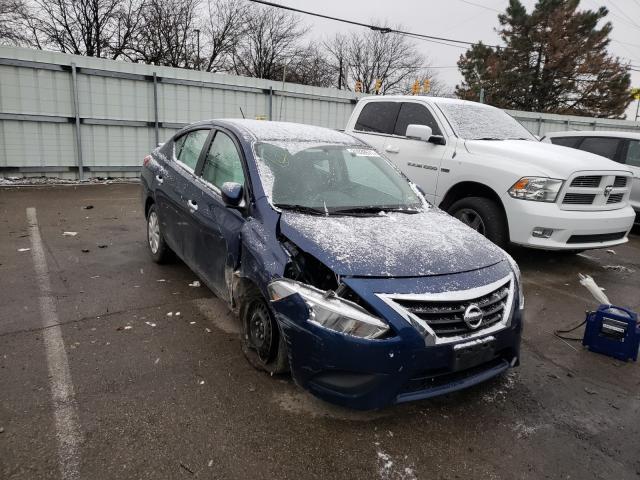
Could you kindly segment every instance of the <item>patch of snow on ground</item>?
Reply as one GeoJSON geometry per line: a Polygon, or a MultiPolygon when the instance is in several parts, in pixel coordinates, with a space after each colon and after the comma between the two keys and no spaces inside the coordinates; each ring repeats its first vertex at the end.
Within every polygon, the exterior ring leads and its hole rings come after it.
{"type": "Polygon", "coordinates": [[[379,476],[381,480],[416,480],[417,478],[414,470],[413,465],[400,465],[400,462],[407,459],[396,460],[394,460],[390,455],[383,451],[378,446],[377,453],[377,461],[379,476]]]}

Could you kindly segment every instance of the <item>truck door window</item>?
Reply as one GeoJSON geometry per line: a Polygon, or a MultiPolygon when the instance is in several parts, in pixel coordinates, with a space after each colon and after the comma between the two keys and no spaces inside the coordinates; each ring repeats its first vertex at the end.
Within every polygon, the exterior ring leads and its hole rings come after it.
{"type": "Polygon", "coordinates": [[[395,135],[406,136],[406,130],[408,125],[413,124],[429,126],[432,129],[433,135],[442,135],[439,127],[434,117],[425,106],[417,103],[409,102],[401,103],[401,106],[395,126],[394,133],[395,135]]]}
{"type": "Polygon", "coordinates": [[[386,134],[393,134],[395,122],[400,108],[400,103],[396,102],[370,102],[364,106],[355,125],[354,130],[358,131],[379,133],[386,134]]]}
{"type": "Polygon", "coordinates": [[[582,139],[582,137],[553,137],[549,139],[551,140],[552,144],[569,147],[573,148],[577,148],[578,144],[582,139]]]}
{"type": "Polygon", "coordinates": [[[626,154],[624,163],[628,165],[640,168],[640,140],[629,140],[626,154]]]}
{"type": "Polygon", "coordinates": [[[584,139],[579,148],[579,149],[599,155],[603,156],[612,160],[615,160],[616,154],[620,143],[620,139],[608,137],[589,137],[584,139]]]}

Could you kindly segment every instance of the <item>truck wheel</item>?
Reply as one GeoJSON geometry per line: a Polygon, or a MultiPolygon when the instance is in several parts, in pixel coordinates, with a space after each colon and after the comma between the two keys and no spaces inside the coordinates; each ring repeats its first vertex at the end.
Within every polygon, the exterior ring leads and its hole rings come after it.
{"type": "Polygon", "coordinates": [[[507,222],[504,214],[500,207],[492,200],[482,197],[467,197],[457,201],[448,209],[448,213],[485,236],[494,243],[503,248],[507,247],[508,239],[507,222]]]}
{"type": "Polygon", "coordinates": [[[147,215],[147,244],[153,261],[160,264],[165,263],[170,259],[171,251],[164,239],[161,229],[160,221],[155,205],[151,205],[147,215]]]}
{"type": "Polygon", "coordinates": [[[240,308],[240,317],[242,325],[241,338],[242,350],[248,361],[256,368],[272,374],[279,374],[286,373],[289,369],[288,357],[286,345],[276,320],[268,305],[260,293],[256,290],[247,295],[240,308]]]}

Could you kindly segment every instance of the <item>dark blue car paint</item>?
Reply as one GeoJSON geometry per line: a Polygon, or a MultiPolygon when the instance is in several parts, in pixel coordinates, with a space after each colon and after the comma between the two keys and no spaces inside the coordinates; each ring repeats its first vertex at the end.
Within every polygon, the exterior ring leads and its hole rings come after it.
{"type": "MultiPolygon", "coordinates": [[[[509,274],[511,270],[506,259],[488,262],[484,268],[422,277],[380,278],[357,276],[342,276],[342,281],[361,297],[371,310],[389,323],[394,334],[389,338],[368,340],[342,335],[308,322],[308,307],[297,293],[271,304],[289,349],[290,365],[294,381],[323,399],[353,408],[368,409],[445,393],[467,387],[503,372],[513,360],[518,361],[522,315],[515,296],[510,327],[492,334],[495,338],[496,362],[465,378],[441,377],[442,373],[451,373],[452,344],[426,347],[424,338],[397,313],[376,296],[376,292],[403,293],[436,292],[471,288],[488,284],[509,274]],[[404,388],[422,375],[428,380],[434,377],[445,378],[444,383],[412,391],[404,388]]],[[[141,178],[143,203],[158,203],[161,225],[169,246],[213,291],[233,304],[233,290],[240,280],[252,283],[268,298],[267,285],[275,279],[282,277],[290,258],[282,243],[283,237],[293,241],[298,248],[330,266],[332,262],[313,239],[300,235],[281,221],[281,214],[270,205],[260,182],[248,132],[230,122],[214,121],[192,125],[175,134],[175,138],[188,131],[199,128],[220,129],[233,137],[241,153],[246,181],[244,210],[226,207],[218,191],[211,188],[173,160],[173,139],[152,152],[153,160],[143,170],[141,178]],[[198,211],[189,210],[188,200],[196,200],[198,211]]],[[[194,174],[200,172],[213,135],[209,135],[194,174]]],[[[352,143],[363,145],[358,139],[352,143]]]]}

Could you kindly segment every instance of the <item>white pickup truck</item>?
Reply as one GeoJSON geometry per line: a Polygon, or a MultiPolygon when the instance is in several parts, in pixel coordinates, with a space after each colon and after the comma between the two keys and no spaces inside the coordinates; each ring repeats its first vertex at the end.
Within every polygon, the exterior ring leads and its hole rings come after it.
{"type": "Polygon", "coordinates": [[[506,246],[509,242],[532,248],[576,251],[614,246],[628,241],[627,236],[635,217],[629,201],[632,173],[621,165],[597,155],[573,149],[540,142],[514,119],[500,109],[474,102],[422,96],[371,96],[358,101],[345,130],[367,142],[389,158],[424,191],[428,200],[485,235],[500,246],[506,246]]]}

